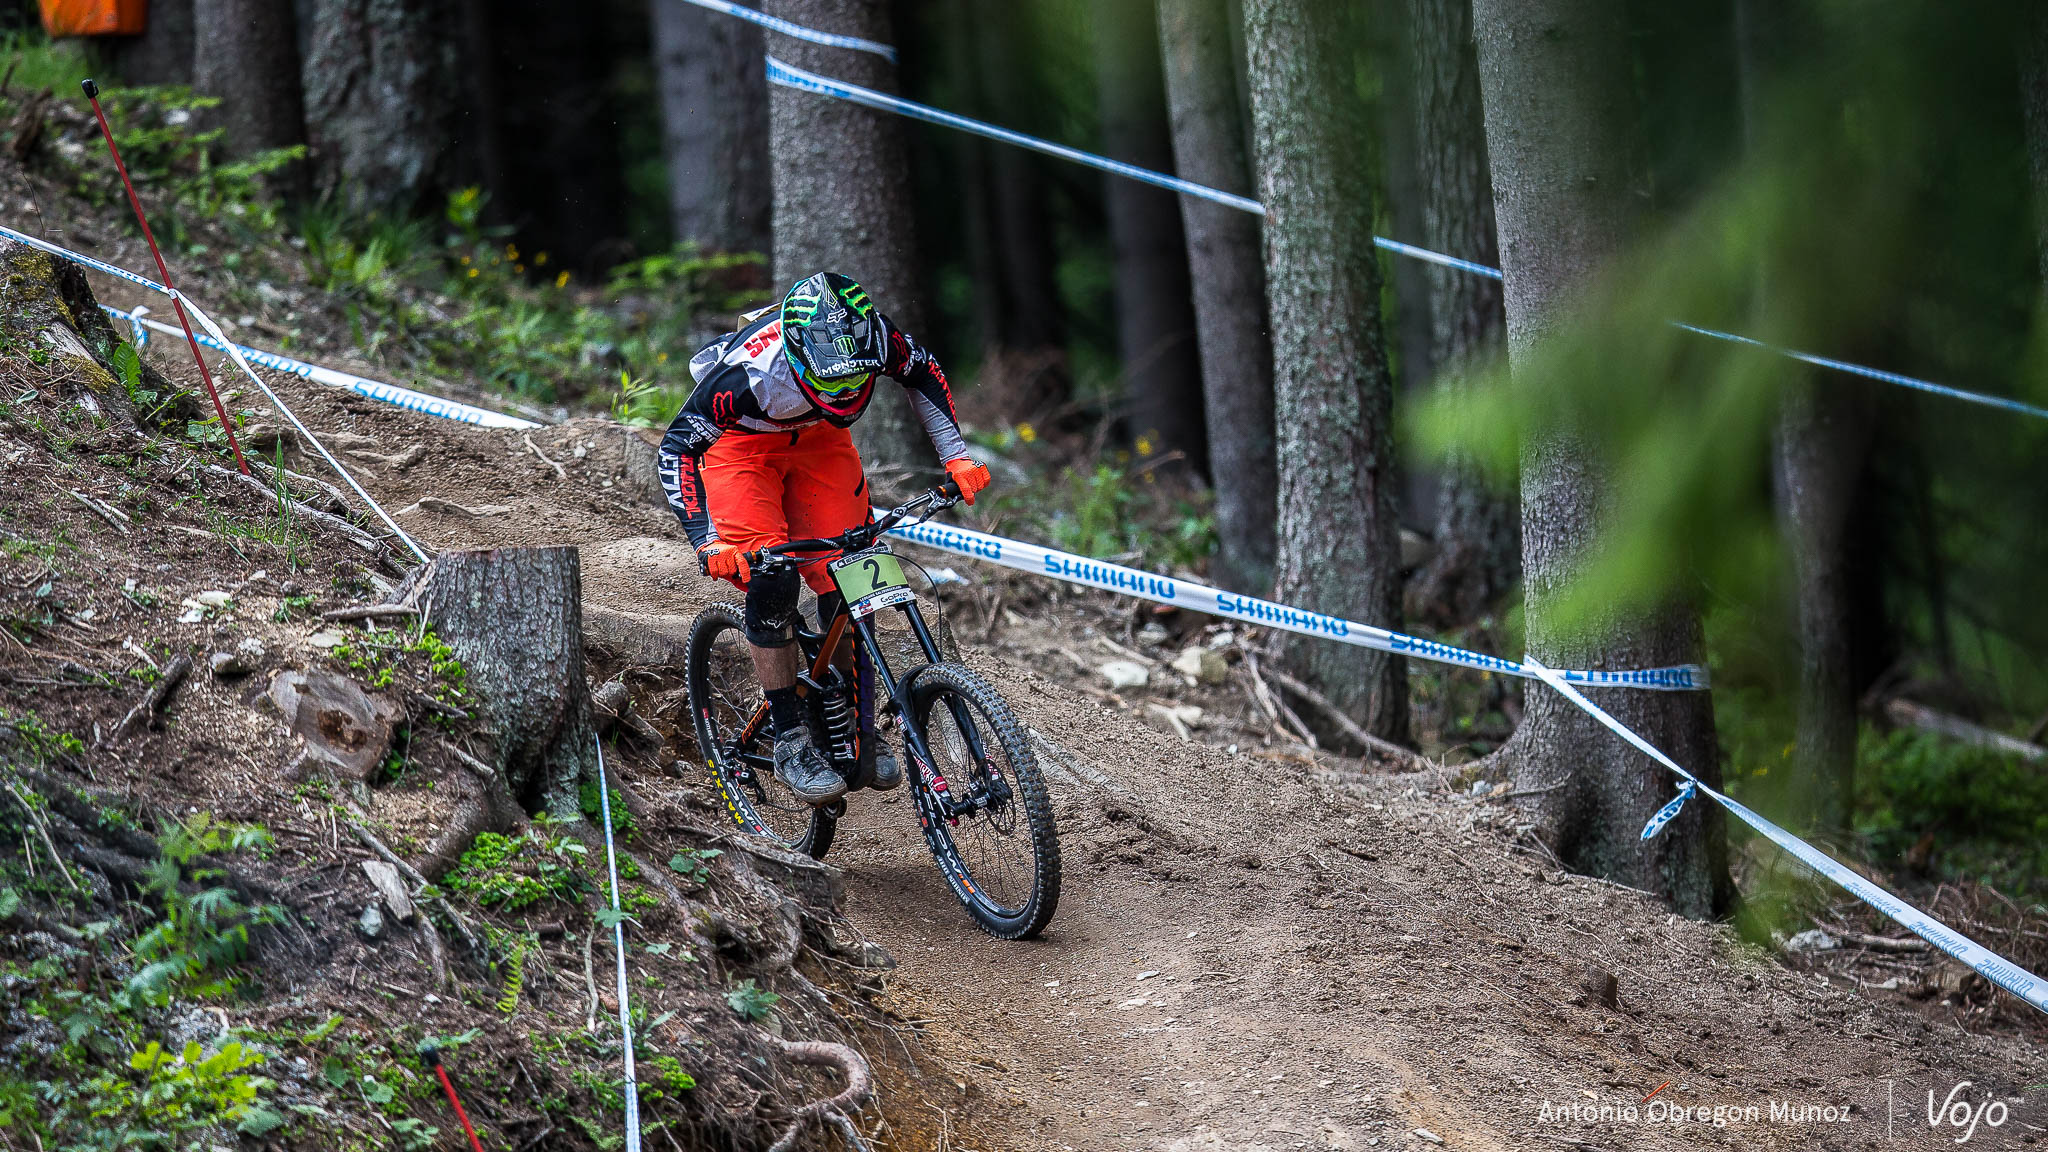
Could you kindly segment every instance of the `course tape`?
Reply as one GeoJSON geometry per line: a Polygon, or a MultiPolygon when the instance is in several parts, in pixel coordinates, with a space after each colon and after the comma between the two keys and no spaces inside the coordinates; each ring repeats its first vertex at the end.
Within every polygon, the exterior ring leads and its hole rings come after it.
{"type": "Polygon", "coordinates": [[[893,63],[897,62],[896,50],[889,45],[857,37],[819,31],[725,0],[681,0],[698,7],[749,21],[770,30],[813,43],[862,51],[881,56],[893,63]]]}
{"type": "Polygon", "coordinates": [[[1532,656],[1525,656],[1523,665],[1600,723],[1680,777],[1687,787],[1678,800],[1657,815],[1664,823],[1677,814],[1674,809],[1693,788],[1703,793],[1786,852],[1875,909],[2041,1011],[2048,1014],[2048,981],[1968,938],[1852,870],[1733,799],[1702,782],[1685,768],[1583,695],[1566,679],[1570,674],[1549,669],[1532,656]]]}
{"type": "Polygon", "coordinates": [[[188,296],[131,272],[0,225],[0,235],[53,255],[102,272],[184,303],[191,314],[212,338],[208,343],[224,352],[253,384],[321,455],[335,472],[422,563],[429,557],[331,453],[314,433],[302,423],[293,411],[254,371],[238,346],[229,341],[214,320],[188,296]]]}
{"type": "MultiPolygon", "coordinates": [[[[542,427],[536,422],[316,365],[237,343],[234,347],[253,364],[347,390],[358,395],[433,416],[479,426],[521,429],[542,427]]],[[[130,312],[102,304],[102,309],[114,318],[127,322],[145,338],[150,330],[171,335],[182,335],[176,328],[148,318],[141,309],[130,312]]],[[[227,351],[211,335],[197,335],[198,342],[219,351],[227,351]]]]}
{"type": "MultiPolygon", "coordinates": [[[[770,56],[767,60],[767,75],[771,83],[918,119],[1016,145],[1263,216],[1266,211],[1258,201],[1090,153],[792,67],[770,56]]],[[[1709,338],[1756,348],[1818,367],[2047,420],[2048,408],[1944,385],[1927,380],[1771,344],[1729,332],[1672,321],[1673,326],[1709,338]]],[[[1492,279],[1504,279],[1499,268],[1376,235],[1372,242],[1383,250],[1492,279]]]]}
{"type": "Polygon", "coordinates": [[[623,1045],[623,1092],[626,1152],[641,1152],[641,1132],[627,966],[627,947],[622,926],[628,917],[622,911],[611,814],[609,807],[609,791],[601,738],[593,733],[606,852],[612,924],[616,959],[616,986],[623,1045]]]}
{"type": "MultiPolygon", "coordinates": [[[[1416,658],[1510,676],[1533,678],[1536,674],[1513,661],[1314,612],[951,525],[925,523],[894,528],[889,535],[938,550],[1188,610],[1416,658]]],[[[1699,690],[1709,687],[1707,669],[1696,664],[1662,668],[1618,671],[1574,671],[1562,673],[1573,682],[1592,686],[1674,691],[1699,690]]]]}
{"type": "Polygon", "coordinates": [[[832,79],[788,65],[771,55],[765,60],[769,83],[821,95],[988,137],[1255,214],[1264,215],[1261,203],[1168,175],[1005,129],[881,92],[832,79]]]}

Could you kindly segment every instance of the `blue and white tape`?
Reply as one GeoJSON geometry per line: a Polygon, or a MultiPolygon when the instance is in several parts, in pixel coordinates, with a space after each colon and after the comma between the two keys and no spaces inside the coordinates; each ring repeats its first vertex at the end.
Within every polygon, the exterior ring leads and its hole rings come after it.
{"type": "MultiPolygon", "coordinates": [[[[1150,170],[792,67],[770,56],[767,60],[767,75],[771,83],[918,119],[1023,147],[1258,215],[1266,214],[1261,202],[1150,170]]],[[[1914,377],[1771,344],[1729,332],[1672,321],[1673,326],[1709,338],[1757,348],[1807,364],[1967,402],[2040,418],[2048,418],[2048,407],[1957,388],[1914,377]]],[[[1499,268],[1376,235],[1372,242],[1382,250],[1492,279],[1504,279],[1499,268]]]]}
{"type": "Polygon", "coordinates": [[[1659,810],[1646,824],[1639,839],[1646,840],[1654,838],[1673,820],[1678,816],[1687,801],[1693,798],[1696,793],[1696,786],[1690,781],[1686,781],[1676,796],[1659,810]]]}
{"type": "MultiPolygon", "coordinates": [[[[519,429],[542,427],[539,423],[309,363],[248,346],[234,344],[239,353],[254,364],[346,390],[367,398],[437,417],[480,426],[519,429]]],[[[130,312],[102,304],[102,309],[114,318],[128,322],[133,330],[144,336],[151,330],[174,336],[183,336],[179,329],[143,316],[144,308],[130,312]]],[[[210,335],[201,333],[195,336],[200,345],[226,352],[226,348],[210,335]]]]}
{"type": "MultiPolygon", "coordinates": [[[[896,528],[889,535],[945,552],[1197,612],[1435,662],[1509,676],[1533,678],[1535,674],[1516,662],[1331,616],[955,526],[927,523],[896,528]]],[[[1563,674],[1574,682],[1592,686],[1671,691],[1701,690],[1709,687],[1707,669],[1696,664],[1662,668],[1615,671],[1572,671],[1563,674]]]]}
{"type": "Polygon", "coordinates": [[[749,21],[772,31],[817,44],[866,52],[884,57],[892,63],[897,61],[896,49],[889,45],[857,37],[819,31],[725,0],[681,0],[698,7],[749,21]]]}
{"type": "Polygon", "coordinates": [[[767,78],[771,84],[809,92],[980,135],[1249,212],[1264,215],[1259,202],[1168,175],[995,126],[891,95],[823,76],[790,65],[771,56],[766,59],[767,78]]]}
{"type": "Polygon", "coordinates": [[[1647,839],[1672,818],[1685,797],[1696,788],[1776,845],[1849,893],[1971,968],[1988,980],[2048,1013],[2048,981],[1964,936],[1728,796],[1702,782],[1685,768],[1590,700],[1567,680],[1568,674],[1549,669],[1532,656],[1525,656],[1523,666],[1615,733],[1680,777],[1686,786],[1680,797],[1657,814],[1643,834],[1647,839]]]}

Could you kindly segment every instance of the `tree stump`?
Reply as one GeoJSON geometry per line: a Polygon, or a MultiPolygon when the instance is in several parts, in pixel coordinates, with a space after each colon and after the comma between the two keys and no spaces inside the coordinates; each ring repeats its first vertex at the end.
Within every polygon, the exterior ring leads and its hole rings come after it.
{"type": "Polygon", "coordinates": [[[585,671],[578,553],[571,547],[451,551],[437,557],[422,577],[416,602],[428,624],[450,645],[466,670],[466,684],[477,710],[497,736],[494,767],[523,808],[562,817],[578,817],[578,784],[595,775],[595,736],[585,671]]]}
{"type": "MultiPolygon", "coordinates": [[[[14,241],[0,241],[0,345],[23,355],[9,363],[8,378],[13,385],[38,389],[52,400],[79,408],[95,421],[128,433],[137,430],[138,418],[128,387],[114,366],[115,351],[123,342],[100,308],[82,271],[76,266],[14,241]]],[[[139,357],[132,365],[136,387],[174,404],[181,392],[139,357]]],[[[181,421],[188,410],[176,413],[181,421]]]]}

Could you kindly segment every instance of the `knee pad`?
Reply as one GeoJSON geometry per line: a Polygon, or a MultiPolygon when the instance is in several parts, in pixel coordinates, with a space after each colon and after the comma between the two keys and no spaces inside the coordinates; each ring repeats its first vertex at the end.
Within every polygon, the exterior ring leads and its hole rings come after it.
{"type": "Polygon", "coordinates": [[[800,578],[794,566],[778,566],[769,570],[755,569],[750,577],[746,593],[744,620],[747,640],[755,646],[769,648],[786,647],[794,641],[800,589],[800,578]]]}

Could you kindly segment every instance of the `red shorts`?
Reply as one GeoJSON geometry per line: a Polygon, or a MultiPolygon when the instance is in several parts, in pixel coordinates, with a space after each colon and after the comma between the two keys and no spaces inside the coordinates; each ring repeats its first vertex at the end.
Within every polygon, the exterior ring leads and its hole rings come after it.
{"type": "MultiPolygon", "coordinates": [[[[699,465],[717,538],[744,552],[801,538],[831,537],[868,521],[872,515],[861,461],[848,431],[820,421],[794,433],[727,433],[713,444],[699,465]]],[[[806,581],[814,591],[825,592],[833,587],[825,562],[837,553],[812,553],[799,562],[806,581]]]]}

